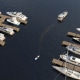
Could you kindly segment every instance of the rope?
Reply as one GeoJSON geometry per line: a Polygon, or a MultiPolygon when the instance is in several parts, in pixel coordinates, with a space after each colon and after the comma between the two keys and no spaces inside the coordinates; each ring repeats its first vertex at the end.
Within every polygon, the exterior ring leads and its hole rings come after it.
{"type": "Polygon", "coordinates": [[[56,80],[59,76],[61,73],[60,73],[52,80],[56,80]]]}

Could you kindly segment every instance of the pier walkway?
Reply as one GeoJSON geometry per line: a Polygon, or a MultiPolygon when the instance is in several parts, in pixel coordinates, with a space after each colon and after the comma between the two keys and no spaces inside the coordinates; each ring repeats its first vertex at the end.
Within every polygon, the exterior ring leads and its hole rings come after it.
{"type": "Polygon", "coordinates": [[[79,37],[80,39],[80,34],[75,33],[71,32],[68,32],[67,35],[73,37],[79,37]]]}
{"type": "Polygon", "coordinates": [[[80,72],[80,67],[69,63],[67,62],[62,61],[58,59],[55,59],[55,57],[52,61],[53,64],[63,67],[67,67],[66,68],[79,72],[80,72]]]}
{"type": "Polygon", "coordinates": [[[80,45],[69,42],[65,41],[63,41],[62,44],[64,46],[71,46],[80,47],[80,45]]]}

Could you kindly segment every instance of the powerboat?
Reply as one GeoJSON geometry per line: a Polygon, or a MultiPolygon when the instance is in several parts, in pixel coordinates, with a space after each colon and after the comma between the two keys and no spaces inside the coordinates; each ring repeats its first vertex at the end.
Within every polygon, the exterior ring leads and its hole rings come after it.
{"type": "Polygon", "coordinates": [[[0,31],[6,33],[10,35],[14,35],[14,32],[12,28],[2,27],[0,27],[0,31]]]}
{"type": "Polygon", "coordinates": [[[59,14],[57,19],[59,20],[57,21],[63,21],[64,18],[68,15],[68,11],[65,11],[59,14]]]}
{"type": "Polygon", "coordinates": [[[35,58],[35,60],[38,60],[40,56],[41,55],[37,55],[35,58]]]}
{"type": "Polygon", "coordinates": [[[4,34],[0,33],[0,39],[1,41],[5,40],[5,38],[4,34]]]}
{"type": "Polygon", "coordinates": [[[72,39],[78,42],[80,42],[80,38],[77,37],[73,37],[72,39]]]}
{"type": "Polygon", "coordinates": [[[27,20],[28,16],[27,18],[26,16],[21,13],[23,12],[6,12],[9,16],[14,17],[16,17],[21,20],[25,20],[23,21],[27,20]]]}
{"type": "Polygon", "coordinates": [[[80,28],[76,28],[77,31],[80,31],[80,28]]]}
{"type": "Polygon", "coordinates": [[[7,21],[8,22],[18,26],[19,24],[20,26],[20,22],[18,21],[17,21],[16,17],[11,17],[13,18],[8,18],[7,21]]]}
{"type": "Polygon", "coordinates": [[[74,79],[80,80],[80,73],[76,71],[69,69],[65,67],[52,66],[53,68],[66,76],[67,76],[74,79]]]}
{"type": "Polygon", "coordinates": [[[60,58],[65,61],[75,65],[80,66],[80,58],[74,57],[75,56],[70,56],[67,54],[63,54],[59,56],[61,57],[60,58]]]}
{"type": "Polygon", "coordinates": [[[76,54],[80,55],[80,48],[79,47],[71,46],[67,46],[66,48],[67,50],[76,54]]]}

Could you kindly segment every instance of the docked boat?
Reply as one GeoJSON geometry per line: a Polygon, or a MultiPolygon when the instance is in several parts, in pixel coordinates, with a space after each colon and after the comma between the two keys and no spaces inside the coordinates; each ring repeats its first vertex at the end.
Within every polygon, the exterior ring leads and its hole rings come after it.
{"type": "Polygon", "coordinates": [[[19,23],[21,22],[17,21],[16,17],[11,17],[13,18],[8,18],[7,21],[8,22],[12,24],[17,25],[17,26],[21,24],[19,23]]]}
{"type": "Polygon", "coordinates": [[[5,40],[5,38],[4,34],[0,33],[0,39],[1,41],[5,40]]]}
{"type": "Polygon", "coordinates": [[[74,79],[80,80],[80,73],[76,71],[69,69],[65,67],[51,66],[58,71],[66,76],[67,76],[74,79]]]}
{"type": "Polygon", "coordinates": [[[72,39],[78,42],[80,42],[80,38],[74,37],[72,39]]]}
{"type": "Polygon", "coordinates": [[[14,32],[12,28],[2,27],[0,27],[0,31],[6,33],[10,35],[14,35],[14,32]]]}
{"type": "Polygon", "coordinates": [[[66,48],[67,50],[76,54],[80,55],[80,48],[79,47],[71,46],[67,46],[66,48]]]}
{"type": "Polygon", "coordinates": [[[37,55],[35,58],[35,60],[38,60],[40,56],[41,55],[37,55]]]}
{"type": "Polygon", "coordinates": [[[77,31],[80,31],[80,28],[76,28],[77,31]]]}
{"type": "Polygon", "coordinates": [[[67,54],[63,54],[59,56],[61,57],[60,58],[65,61],[75,65],[80,66],[80,58],[74,57],[75,56],[70,56],[67,54]]]}
{"type": "Polygon", "coordinates": [[[69,12],[65,11],[59,14],[57,19],[59,20],[57,21],[63,21],[63,19],[69,14],[67,13],[69,12]]]}
{"type": "Polygon", "coordinates": [[[27,18],[26,16],[21,13],[23,12],[6,12],[9,16],[14,17],[16,17],[22,20],[27,20],[28,16],[27,18]]]}

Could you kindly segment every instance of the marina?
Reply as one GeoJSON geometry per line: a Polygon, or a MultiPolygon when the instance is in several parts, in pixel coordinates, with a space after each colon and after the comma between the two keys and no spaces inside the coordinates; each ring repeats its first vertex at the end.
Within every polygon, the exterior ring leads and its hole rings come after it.
{"type": "MultiPolygon", "coordinates": [[[[3,23],[6,21],[15,25],[20,25],[20,23],[27,24],[27,17],[23,15],[19,15],[19,17],[17,14],[17,17],[13,17],[1,14],[3,13],[1,11],[0,14],[0,31],[7,34],[12,35],[14,35],[15,32],[13,31],[19,32],[20,30],[21,29],[16,26],[13,26],[5,24],[3,23]]],[[[0,43],[3,47],[5,43],[5,42],[0,40],[0,43]]],[[[21,14],[21,13],[20,12],[20,14],[21,14]]]]}

